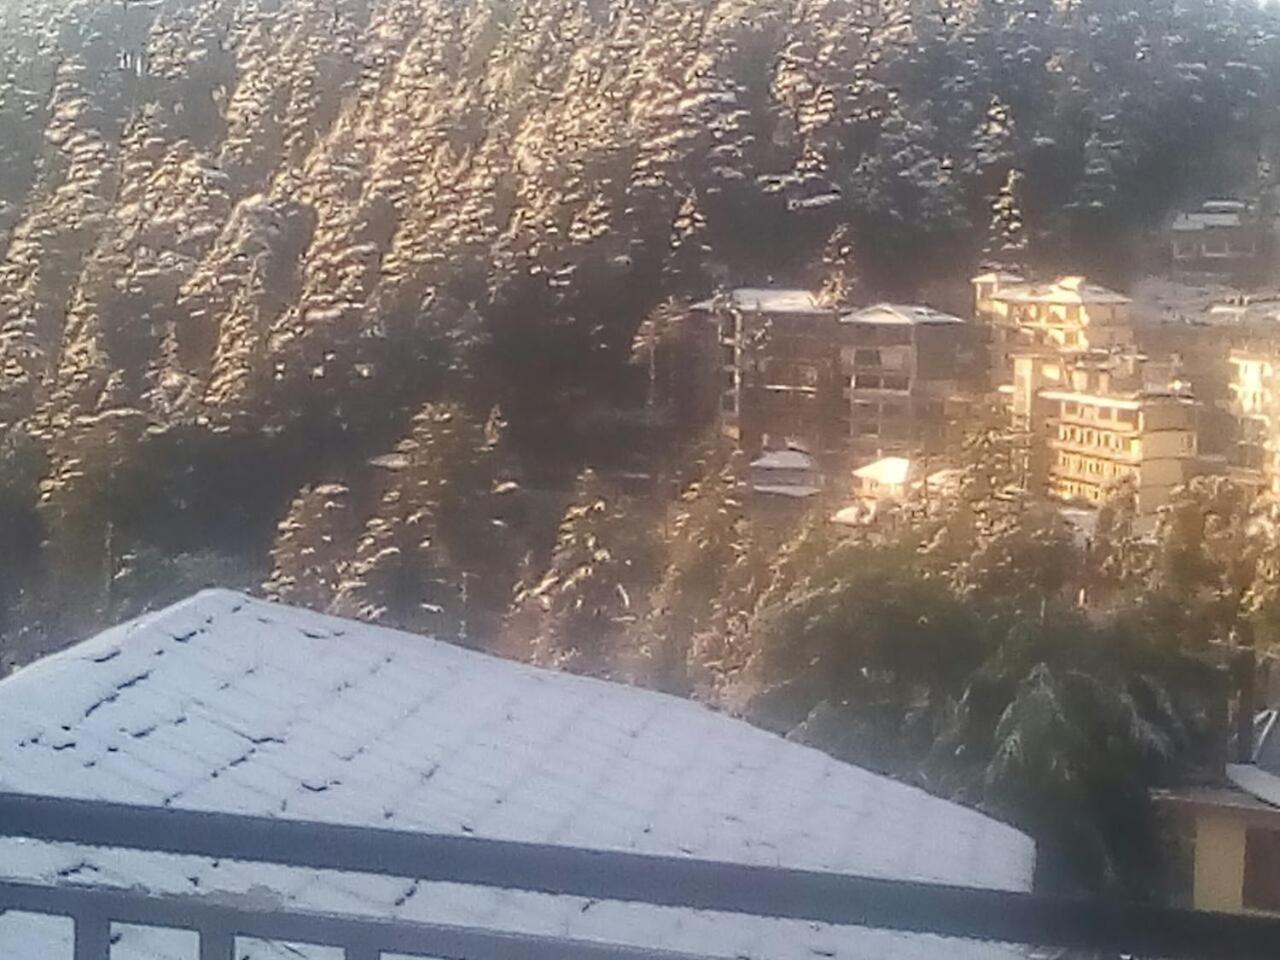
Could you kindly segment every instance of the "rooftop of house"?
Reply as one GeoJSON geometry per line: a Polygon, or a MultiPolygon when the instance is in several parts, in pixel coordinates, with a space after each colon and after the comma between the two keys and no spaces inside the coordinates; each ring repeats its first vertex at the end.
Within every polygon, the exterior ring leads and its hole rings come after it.
{"type": "Polygon", "coordinates": [[[861,480],[888,486],[905,484],[910,477],[912,469],[912,460],[903,457],[889,456],[877,460],[853,471],[853,476],[861,480]]]}
{"type": "Polygon", "coordinates": [[[1250,214],[1251,206],[1248,202],[1232,198],[1212,198],[1203,202],[1198,209],[1183,211],[1177,214],[1171,224],[1173,230],[1179,232],[1196,232],[1209,229],[1238,227],[1244,224],[1250,214]]]}
{"type": "Polygon", "coordinates": [[[744,288],[736,289],[693,305],[693,310],[710,311],[726,306],[736,310],[775,314],[830,314],[833,308],[822,303],[817,294],[809,290],[793,288],[744,288]]]}
{"type": "Polygon", "coordinates": [[[1207,319],[1212,323],[1227,323],[1244,325],[1257,324],[1280,324],[1280,295],[1270,294],[1215,303],[1206,310],[1207,319]]]}
{"type": "Polygon", "coordinates": [[[992,295],[993,299],[1010,303],[1031,303],[1121,305],[1130,303],[1129,297],[1088,281],[1083,276],[1066,276],[1050,283],[1019,282],[999,287],[992,295]]]}
{"type": "Polygon", "coordinates": [[[815,462],[813,457],[809,453],[795,449],[767,450],[749,464],[752,468],[764,470],[810,470],[814,468],[815,462]]]}
{"type": "Polygon", "coordinates": [[[982,283],[1012,284],[1026,282],[1022,274],[1010,270],[996,269],[974,276],[970,282],[977,284],[982,283]]]}
{"type": "Polygon", "coordinates": [[[1255,725],[1256,740],[1250,762],[1226,765],[1226,783],[1221,785],[1189,787],[1165,793],[1164,799],[1183,806],[1233,811],[1240,817],[1273,827],[1280,822],[1280,711],[1270,709],[1259,712],[1255,725]]]}
{"type": "Polygon", "coordinates": [[[1172,223],[1171,228],[1176,232],[1197,232],[1213,229],[1240,227],[1243,223],[1243,218],[1241,212],[1221,212],[1197,211],[1178,214],[1172,223]]]}
{"type": "Polygon", "coordinates": [[[910,305],[887,303],[880,303],[843,314],[840,318],[841,323],[848,324],[923,325],[938,324],[964,324],[964,320],[926,305],[910,305]]]}
{"type": "MultiPolygon", "coordinates": [[[[1035,845],[1025,835],[982,814],[842,762],[681,698],[502,660],[438,641],[213,590],[101,634],[0,680],[0,788],[6,791],[689,857],[1018,890],[1030,888],[1035,845]]],[[[849,958],[1014,957],[1006,948],[895,933],[493,889],[6,839],[0,845],[7,878],[48,883],[81,882],[201,896],[255,896],[291,909],[341,912],[623,943],[724,957],[849,958]]],[[[34,932],[48,929],[7,914],[0,925],[0,956],[52,955],[34,932]]],[[[113,956],[169,958],[162,931],[124,927],[113,956]]],[[[280,947],[242,944],[238,957],[310,956],[280,947]]]]}

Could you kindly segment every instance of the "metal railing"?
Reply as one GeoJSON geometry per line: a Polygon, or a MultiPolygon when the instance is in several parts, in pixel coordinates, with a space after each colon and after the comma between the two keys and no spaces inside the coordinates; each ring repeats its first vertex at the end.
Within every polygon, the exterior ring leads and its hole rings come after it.
{"type": "MultiPolygon", "coordinates": [[[[0,793],[0,836],[314,869],[341,871],[767,917],[1174,960],[1258,960],[1278,956],[1280,918],[1218,914],[1138,904],[1045,897],[1033,894],[676,858],[298,821],[0,793]]],[[[75,960],[108,960],[112,922],[192,930],[200,937],[200,960],[232,960],[235,937],[307,943],[343,949],[347,960],[375,960],[385,952],[482,960],[674,960],[675,954],[623,946],[381,918],[259,908],[194,896],[164,895],[95,886],[0,882],[0,909],[70,917],[75,923],[75,960]]]]}

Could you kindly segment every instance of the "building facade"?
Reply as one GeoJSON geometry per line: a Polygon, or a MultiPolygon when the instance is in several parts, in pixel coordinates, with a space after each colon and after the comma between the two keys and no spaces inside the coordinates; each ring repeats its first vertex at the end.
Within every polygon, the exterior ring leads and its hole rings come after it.
{"type": "Polygon", "coordinates": [[[1280,345],[1259,343],[1254,345],[1233,349],[1227,358],[1231,371],[1229,409],[1234,422],[1234,442],[1231,448],[1231,464],[1245,481],[1274,496],[1280,496],[1280,444],[1277,440],[1280,412],[1280,345]]]}
{"type": "Polygon", "coordinates": [[[724,432],[752,457],[765,449],[798,448],[817,454],[831,451],[840,441],[837,380],[839,359],[834,348],[839,312],[823,305],[811,291],[791,289],[740,288],[693,307],[712,318],[718,330],[720,419],[724,432]]]}
{"type": "Polygon", "coordinates": [[[993,271],[973,278],[975,297],[975,317],[982,326],[989,351],[989,375],[993,385],[1008,384],[1012,375],[1012,357],[1016,352],[1037,348],[1070,351],[1128,348],[1133,341],[1130,319],[1130,298],[1076,276],[1063,277],[1050,283],[1030,283],[1013,274],[993,271]]]}
{"type": "Polygon", "coordinates": [[[1120,496],[1131,496],[1136,511],[1149,514],[1168,501],[1174,488],[1188,481],[1194,473],[1197,449],[1195,405],[1189,396],[1168,386],[1167,368],[1150,365],[1139,354],[1117,355],[1100,352],[1058,354],[1041,350],[1014,355],[1014,382],[1010,390],[1012,421],[1015,431],[1027,438],[1023,471],[1028,489],[1039,490],[1054,499],[1097,506],[1120,496]]]}
{"type": "Polygon", "coordinates": [[[971,326],[961,319],[926,306],[889,304],[878,304],[840,316],[840,372],[846,415],[843,426],[852,453],[858,457],[880,456],[894,453],[929,452],[942,448],[946,435],[946,401],[966,386],[971,326]]]}
{"type": "Polygon", "coordinates": [[[1248,275],[1257,268],[1264,246],[1264,231],[1262,223],[1250,203],[1234,199],[1214,199],[1206,201],[1197,209],[1177,214],[1169,227],[1168,247],[1171,264],[1175,273],[1226,276],[1248,275]]]}
{"type": "Polygon", "coordinates": [[[742,288],[697,305],[694,309],[710,317],[717,331],[720,409],[723,430],[752,458],[767,450],[801,450],[823,458],[864,462],[889,453],[929,452],[945,442],[948,404],[967,386],[978,363],[973,359],[971,323],[925,306],[881,304],[854,311],[836,311],[809,291],[742,288]]]}

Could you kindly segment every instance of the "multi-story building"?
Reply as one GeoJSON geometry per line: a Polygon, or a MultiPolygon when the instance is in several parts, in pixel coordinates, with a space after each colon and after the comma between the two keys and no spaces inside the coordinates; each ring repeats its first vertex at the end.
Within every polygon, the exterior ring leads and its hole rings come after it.
{"type": "Polygon", "coordinates": [[[840,374],[847,406],[844,428],[852,454],[866,456],[931,450],[941,446],[946,430],[945,403],[961,389],[971,368],[971,325],[957,317],[924,306],[881,303],[840,316],[840,374]]]}
{"type": "Polygon", "coordinates": [[[1251,204],[1237,199],[1213,199],[1204,202],[1199,209],[1177,214],[1169,226],[1168,246],[1174,272],[1235,276],[1248,275],[1257,267],[1264,245],[1265,229],[1251,204]]]}
{"type": "Polygon", "coordinates": [[[1238,479],[1274,496],[1280,496],[1280,343],[1272,341],[1259,341],[1254,344],[1233,349],[1228,358],[1231,371],[1229,411],[1234,421],[1235,429],[1230,461],[1238,479]]]}
{"type": "Polygon", "coordinates": [[[815,293],[794,289],[740,288],[695,306],[693,310],[710,314],[717,324],[720,355],[720,416],[725,433],[736,440],[744,451],[754,456],[764,448],[799,447],[818,454],[832,449],[839,441],[839,421],[836,415],[838,356],[834,349],[839,311],[820,302],[815,293]]]}
{"type": "Polygon", "coordinates": [[[1194,472],[1196,453],[1195,405],[1187,393],[1169,384],[1168,366],[1149,364],[1142,355],[1095,351],[1067,353],[1041,349],[1014,354],[1014,382],[1010,389],[1013,427],[1028,439],[1024,466],[1027,488],[1039,490],[1056,499],[1097,505],[1123,494],[1131,495],[1137,512],[1148,514],[1167,502],[1173,489],[1187,481],[1194,472]]]}
{"type": "Polygon", "coordinates": [[[1232,460],[1237,467],[1264,473],[1268,465],[1272,416],[1277,411],[1276,400],[1280,393],[1280,358],[1274,350],[1258,347],[1233,349],[1227,359],[1231,369],[1230,394],[1230,408],[1237,425],[1237,435],[1232,460]]]}
{"type": "Polygon", "coordinates": [[[841,313],[805,290],[739,289],[694,307],[716,318],[721,382],[720,407],[723,429],[753,458],[762,450],[801,449],[815,454],[867,460],[885,454],[926,450],[941,443],[946,423],[945,406],[975,366],[968,348],[971,323],[928,307],[884,304],[841,313]]]}
{"type": "Polygon", "coordinates": [[[1132,342],[1129,311],[1130,298],[1076,276],[1063,277],[1051,283],[1031,283],[1009,273],[993,272],[974,277],[976,319],[983,325],[989,352],[989,373],[993,384],[1007,383],[1012,373],[1012,357],[1015,352],[1029,348],[1046,347],[1056,350],[1079,351],[1128,347],[1132,342]]]}
{"type": "Polygon", "coordinates": [[[1135,288],[1133,331],[1138,350],[1151,356],[1176,355],[1180,361],[1179,377],[1189,383],[1200,408],[1199,452],[1202,459],[1218,460],[1237,480],[1252,484],[1261,477],[1248,474],[1259,469],[1257,424],[1252,406],[1237,404],[1236,395],[1256,390],[1261,364],[1274,363],[1280,370],[1280,295],[1275,291],[1235,291],[1216,285],[1189,285],[1151,279],[1135,288]],[[1257,367],[1251,370],[1249,358],[1256,359],[1257,367]]]}

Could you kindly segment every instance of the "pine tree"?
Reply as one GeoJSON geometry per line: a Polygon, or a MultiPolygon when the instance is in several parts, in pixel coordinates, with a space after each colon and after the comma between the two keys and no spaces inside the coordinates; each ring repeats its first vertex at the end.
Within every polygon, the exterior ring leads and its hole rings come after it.
{"type": "Polygon", "coordinates": [[[449,541],[449,513],[462,509],[485,488],[478,480],[490,446],[485,429],[454,404],[428,404],[414,417],[411,430],[392,453],[375,459],[374,465],[384,473],[381,495],[358,540],[331,607],[333,612],[447,637],[455,637],[464,619],[465,573],[456,543],[449,541]]]}
{"type": "Polygon", "coordinates": [[[562,519],[548,567],[541,577],[517,588],[510,619],[513,640],[536,663],[592,674],[610,673],[617,668],[619,635],[636,620],[642,595],[643,536],[626,510],[626,504],[590,469],[579,476],[573,500],[562,519]]]}
{"type": "Polygon", "coordinates": [[[345,484],[332,482],[305,487],[293,501],[287,514],[277,527],[278,533],[271,551],[272,571],[262,588],[269,597],[286,603],[323,611],[333,602],[340,586],[345,580],[360,529],[360,522],[352,506],[349,488],[345,484]]]}
{"type": "Polygon", "coordinates": [[[703,453],[701,475],[690,483],[670,510],[663,529],[663,575],[652,592],[646,611],[631,630],[628,672],[643,684],[686,695],[693,687],[693,676],[701,667],[695,663],[694,636],[705,627],[707,614],[720,595],[730,570],[749,549],[751,531],[746,506],[747,487],[744,455],[715,443],[703,453]]]}
{"type": "Polygon", "coordinates": [[[1017,169],[1010,169],[1001,188],[992,201],[991,216],[985,253],[1008,265],[1018,266],[1026,255],[1027,241],[1025,226],[1019,195],[1023,175],[1017,169]]]}

